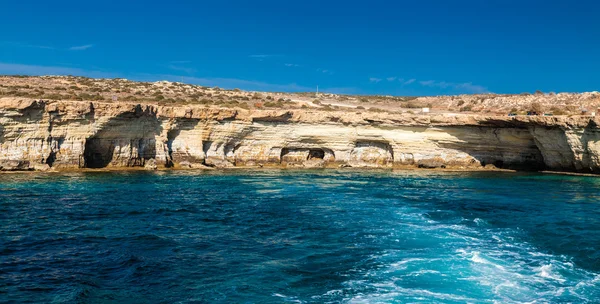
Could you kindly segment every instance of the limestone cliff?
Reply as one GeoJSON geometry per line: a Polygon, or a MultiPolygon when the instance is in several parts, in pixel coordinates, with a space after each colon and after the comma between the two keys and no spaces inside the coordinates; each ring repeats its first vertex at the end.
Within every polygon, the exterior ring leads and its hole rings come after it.
{"type": "Polygon", "coordinates": [[[495,116],[463,115],[414,115],[383,113],[304,110],[251,110],[189,106],[161,106],[149,104],[72,101],[49,101],[21,98],[2,98],[0,102],[0,170],[30,170],[133,167],[162,168],[166,167],[183,168],[258,166],[307,167],[372,167],[477,168],[490,164],[500,168],[529,169],[545,169],[578,172],[600,173],[600,130],[597,120],[591,117],[495,116]]]}

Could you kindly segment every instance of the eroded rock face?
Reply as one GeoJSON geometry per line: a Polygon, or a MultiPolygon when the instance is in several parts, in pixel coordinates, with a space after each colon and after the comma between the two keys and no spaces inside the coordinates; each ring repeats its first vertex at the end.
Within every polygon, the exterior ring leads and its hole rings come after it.
{"type": "Polygon", "coordinates": [[[324,167],[335,162],[335,157],[332,151],[328,149],[320,148],[282,148],[280,160],[282,165],[289,167],[307,167],[311,168],[324,167]]]}
{"type": "Polygon", "coordinates": [[[366,141],[361,140],[356,142],[355,145],[350,154],[349,165],[355,167],[385,167],[392,166],[394,161],[392,148],[390,146],[388,142],[366,141]]]}
{"type": "Polygon", "coordinates": [[[143,167],[150,169],[170,167],[179,168],[195,168],[244,166],[319,167],[393,167],[412,166],[426,168],[479,168],[492,165],[500,168],[561,170],[579,172],[600,172],[600,129],[596,121],[589,117],[509,117],[420,115],[416,116],[382,113],[333,112],[294,110],[257,111],[205,108],[198,106],[164,107],[147,104],[139,104],[65,101],[53,102],[26,99],[0,98],[0,170],[34,170],[87,168],[143,167]]]}

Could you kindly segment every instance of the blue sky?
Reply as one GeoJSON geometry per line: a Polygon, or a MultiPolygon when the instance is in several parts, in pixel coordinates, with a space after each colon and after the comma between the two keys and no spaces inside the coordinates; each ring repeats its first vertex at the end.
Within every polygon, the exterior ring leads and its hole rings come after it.
{"type": "Polygon", "coordinates": [[[423,0],[419,1],[256,1],[33,1],[4,1],[0,16],[0,74],[70,74],[94,77],[121,77],[137,80],[172,80],[228,88],[275,91],[314,91],[317,85],[323,91],[352,94],[427,95],[489,92],[501,93],[583,91],[600,90],[600,34],[599,1],[470,0],[466,1],[423,0]]]}

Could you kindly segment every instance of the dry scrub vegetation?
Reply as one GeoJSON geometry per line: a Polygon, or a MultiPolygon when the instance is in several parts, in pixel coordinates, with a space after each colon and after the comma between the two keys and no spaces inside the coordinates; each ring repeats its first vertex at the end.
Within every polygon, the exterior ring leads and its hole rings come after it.
{"type": "Polygon", "coordinates": [[[528,112],[557,115],[577,115],[596,111],[600,106],[600,92],[576,93],[549,93],[493,94],[418,97],[414,96],[358,96],[308,92],[304,93],[261,92],[250,92],[237,89],[229,90],[219,88],[164,81],[152,82],[139,82],[122,79],[96,79],[73,76],[0,76],[0,97],[23,97],[48,100],[66,100],[149,103],[163,105],[199,104],[208,107],[219,107],[253,109],[275,108],[280,109],[291,109],[298,108],[328,111],[357,111],[405,113],[413,114],[421,112],[422,108],[430,108],[433,113],[481,113],[493,115],[506,115],[510,113],[524,116],[528,112]]]}

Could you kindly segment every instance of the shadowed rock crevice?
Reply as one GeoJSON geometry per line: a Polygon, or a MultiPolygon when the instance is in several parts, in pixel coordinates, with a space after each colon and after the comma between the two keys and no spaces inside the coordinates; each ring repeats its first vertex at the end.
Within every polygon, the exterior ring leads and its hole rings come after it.
{"type": "Polygon", "coordinates": [[[459,155],[454,155],[447,160],[443,157],[437,157],[430,159],[420,161],[419,166],[426,168],[433,168],[445,166],[458,167],[469,167],[474,168],[492,165],[501,169],[510,169],[528,171],[536,171],[545,169],[544,158],[534,138],[531,134],[529,130],[521,128],[502,128],[480,127],[463,127],[461,128],[446,128],[442,130],[458,139],[449,141],[441,140],[435,141],[439,147],[464,153],[463,157],[459,155]]]}
{"type": "Polygon", "coordinates": [[[100,138],[94,137],[86,140],[84,154],[84,163],[86,168],[103,168],[111,165],[129,167],[144,166],[147,160],[156,158],[156,142],[153,137],[131,138],[100,138]]]}
{"type": "Polygon", "coordinates": [[[161,125],[151,107],[147,107],[144,109],[138,105],[133,112],[128,112],[120,114],[106,122],[98,132],[92,136],[86,139],[83,156],[84,160],[84,167],[89,168],[102,168],[112,166],[132,167],[135,166],[144,166],[147,160],[156,158],[156,138],[162,131],[161,125]]]}
{"type": "Polygon", "coordinates": [[[600,174],[600,168],[593,165],[599,163],[600,163],[600,131],[598,130],[598,126],[593,120],[584,130],[581,140],[582,142],[582,151],[584,156],[583,159],[585,171],[596,174],[600,174]]]}
{"type": "MultiPolygon", "coordinates": [[[[203,162],[203,159],[199,156],[194,156],[190,154],[188,150],[183,149],[183,147],[179,147],[175,144],[182,132],[187,132],[195,129],[201,120],[198,119],[177,119],[171,127],[171,128],[167,133],[167,140],[166,144],[167,150],[167,162],[166,166],[171,167],[175,163],[188,162],[192,163],[199,162],[203,162]]],[[[202,139],[199,135],[195,141],[201,143],[202,139]]]]}
{"type": "Polygon", "coordinates": [[[57,161],[58,155],[60,152],[61,146],[64,142],[65,138],[64,137],[52,138],[53,137],[49,138],[50,150],[49,154],[43,162],[49,166],[49,167],[53,167],[56,161],[57,161]]]}
{"type": "Polygon", "coordinates": [[[203,160],[203,164],[210,167],[214,167],[215,166],[211,161],[207,161],[209,153],[210,150],[213,145],[213,141],[203,141],[202,144],[202,150],[205,156],[203,160]]]}
{"type": "Polygon", "coordinates": [[[280,163],[289,166],[304,166],[315,167],[324,166],[328,163],[335,161],[335,156],[332,150],[324,148],[282,148],[280,156],[280,163]]]}
{"type": "Polygon", "coordinates": [[[84,167],[89,168],[102,168],[107,167],[112,160],[114,153],[115,146],[108,140],[96,138],[91,138],[86,140],[84,152],[84,167]]]}
{"type": "Polygon", "coordinates": [[[311,149],[310,148],[309,153],[307,160],[316,159],[324,159],[325,155],[325,153],[323,149],[311,149]]]}
{"type": "Polygon", "coordinates": [[[21,116],[15,118],[20,121],[39,121],[43,118],[45,111],[45,107],[46,103],[43,101],[37,101],[33,100],[28,103],[23,105],[23,107],[18,109],[21,114],[21,116]]]}
{"type": "Polygon", "coordinates": [[[203,164],[210,167],[230,167],[234,166],[235,162],[235,150],[238,145],[234,142],[229,142],[227,138],[223,140],[218,141],[208,140],[203,141],[203,147],[202,149],[205,156],[203,164]]]}
{"type": "Polygon", "coordinates": [[[235,167],[236,163],[236,159],[235,155],[236,151],[241,145],[240,143],[236,142],[230,142],[226,144],[224,148],[224,152],[226,160],[233,164],[235,167]]]}
{"type": "Polygon", "coordinates": [[[555,171],[589,173],[600,174],[600,169],[597,164],[600,163],[600,135],[597,124],[593,121],[591,121],[584,127],[564,129],[563,128],[534,126],[530,128],[531,133],[544,158],[545,163],[548,169],[555,171]]]}

